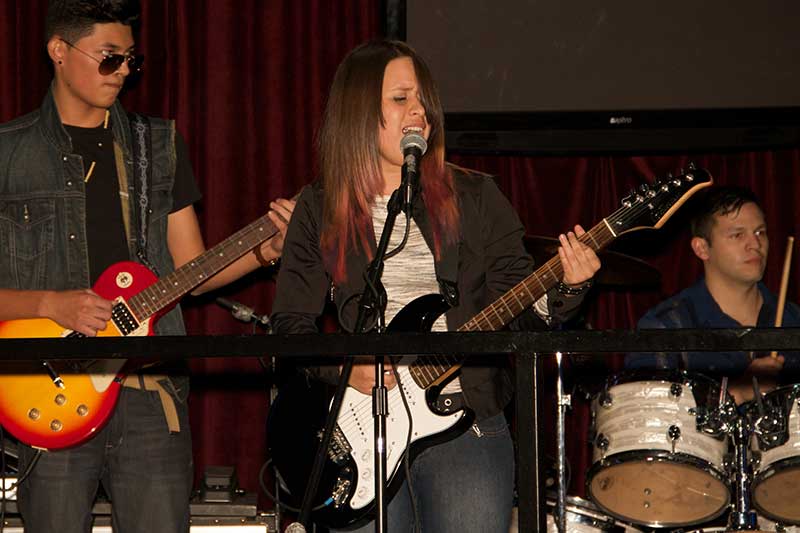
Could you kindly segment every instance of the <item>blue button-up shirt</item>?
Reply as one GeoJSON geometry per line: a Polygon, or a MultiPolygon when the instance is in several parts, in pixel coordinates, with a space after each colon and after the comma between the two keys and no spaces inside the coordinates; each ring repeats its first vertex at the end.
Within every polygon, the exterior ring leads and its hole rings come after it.
{"type": "MultiPolygon", "coordinates": [[[[647,312],[638,323],[639,329],[718,328],[741,328],[741,324],[723,312],[708,290],[704,277],[693,285],[661,303],[647,312]]],[[[626,356],[625,365],[627,369],[681,369],[713,375],[722,375],[734,377],[744,373],[755,354],[748,352],[658,352],[654,353],[633,353],[626,356]]],[[[775,318],[778,299],[761,282],[758,286],[763,298],[763,302],[757,321],[757,327],[773,327],[775,318]]],[[[800,352],[785,353],[785,363],[781,381],[791,380],[791,376],[800,376],[800,352]]],[[[796,327],[800,326],[800,308],[787,301],[784,311],[783,326],[796,327]]]]}

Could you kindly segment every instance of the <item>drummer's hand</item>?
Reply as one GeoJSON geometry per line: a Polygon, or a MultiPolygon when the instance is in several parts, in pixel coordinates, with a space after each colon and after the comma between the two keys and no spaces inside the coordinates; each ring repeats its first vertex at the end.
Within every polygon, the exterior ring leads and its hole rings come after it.
{"type": "Polygon", "coordinates": [[[564,271],[564,276],[562,280],[566,285],[579,285],[591,279],[599,269],[601,265],[600,260],[593,249],[577,240],[586,233],[580,225],[576,225],[573,232],[569,232],[558,237],[561,244],[558,250],[559,255],[564,271]]]}
{"type": "Polygon", "coordinates": [[[775,358],[768,356],[755,358],[748,367],[746,373],[760,379],[762,377],[776,377],[784,367],[785,359],[783,355],[778,354],[775,358]]]}
{"type": "MultiPolygon", "coordinates": [[[[372,389],[375,384],[375,359],[372,355],[371,356],[357,357],[354,364],[349,381],[349,385],[364,394],[372,394],[372,389]]],[[[391,364],[388,360],[384,360],[384,382],[387,389],[393,388],[396,384],[395,376],[391,368],[391,364]]]]}
{"type": "Polygon", "coordinates": [[[775,358],[769,357],[761,357],[757,358],[752,361],[743,375],[739,378],[733,379],[729,382],[728,391],[734,399],[737,404],[753,400],[755,396],[753,388],[752,379],[754,376],[758,381],[759,389],[762,394],[766,394],[774,390],[778,385],[777,376],[783,368],[785,361],[784,356],[779,355],[775,358]]]}

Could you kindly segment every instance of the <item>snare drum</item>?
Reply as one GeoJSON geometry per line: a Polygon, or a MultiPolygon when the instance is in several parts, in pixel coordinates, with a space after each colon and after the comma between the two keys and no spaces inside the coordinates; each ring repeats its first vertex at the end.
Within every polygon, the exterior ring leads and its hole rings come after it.
{"type": "Polygon", "coordinates": [[[769,417],[771,412],[776,419],[761,426],[755,403],[750,405],[747,412],[753,415],[754,430],[758,433],[763,427],[780,426],[779,430],[773,431],[772,439],[764,439],[763,430],[761,439],[754,435],[751,441],[751,446],[755,453],[753,491],[753,504],[760,513],[774,520],[794,524],[800,524],[800,458],[800,415],[798,407],[800,403],[800,385],[781,387],[765,395],[762,401],[769,417]]]}
{"type": "Polygon", "coordinates": [[[723,465],[728,446],[726,433],[714,429],[715,414],[720,410],[720,399],[730,400],[727,395],[721,396],[719,384],[708,378],[676,371],[650,375],[626,374],[612,378],[602,393],[595,398],[592,406],[593,428],[593,464],[587,476],[587,490],[593,501],[604,511],[623,520],[652,527],[675,527],[706,522],[725,512],[731,498],[723,465]]]}

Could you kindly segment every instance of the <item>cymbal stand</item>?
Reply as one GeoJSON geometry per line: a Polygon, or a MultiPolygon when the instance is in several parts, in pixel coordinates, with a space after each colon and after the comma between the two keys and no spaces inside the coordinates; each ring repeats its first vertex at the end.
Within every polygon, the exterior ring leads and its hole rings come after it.
{"type": "Polygon", "coordinates": [[[558,481],[557,502],[555,518],[557,529],[560,533],[566,533],[566,514],[565,509],[566,489],[566,463],[565,440],[565,415],[566,411],[571,405],[571,395],[564,393],[563,386],[563,377],[562,356],[562,352],[556,352],[557,371],[556,394],[558,414],[557,419],[557,473],[558,481]]]}

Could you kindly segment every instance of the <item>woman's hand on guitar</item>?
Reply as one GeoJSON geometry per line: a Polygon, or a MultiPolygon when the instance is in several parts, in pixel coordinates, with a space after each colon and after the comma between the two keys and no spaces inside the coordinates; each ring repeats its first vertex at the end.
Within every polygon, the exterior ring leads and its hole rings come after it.
{"type": "Polygon", "coordinates": [[[111,318],[112,302],[101,297],[91,290],[87,289],[80,290],[60,291],[50,291],[46,293],[41,302],[41,316],[49,318],[63,327],[83,334],[87,336],[96,336],[98,331],[105,330],[108,322],[111,318]]]}
{"type": "Polygon", "coordinates": [[[275,225],[279,232],[265,243],[264,257],[279,257],[282,253],[287,228],[297,201],[280,198],[270,203],[270,210],[267,215],[275,225]]]}
{"type": "MultiPolygon", "coordinates": [[[[371,356],[357,357],[354,363],[349,381],[349,385],[364,394],[371,395],[375,382],[375,359],[372,355],[371,356]]],[[[389,360],[384,360],[384,382],[387,389],[392,389],[396,384],[396,380],[389,360]]]]}
{"type": "Polygon", "coordinates": [[[564,271],[563,283],[567,285],[579,285],[592,279],[601,266],[600,260],[593,249],[579,241],[579,238],[585,234],[585,230],[580,225],[576,225],[573,232],[569,232],[558,237],[561,244],[558,250],[559,255],[564,271]]]}

